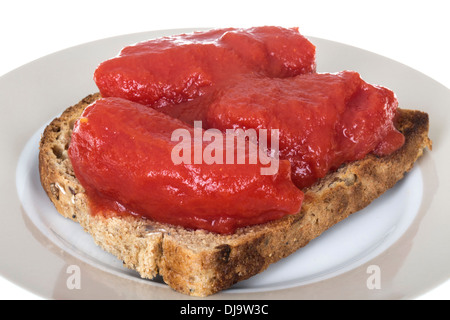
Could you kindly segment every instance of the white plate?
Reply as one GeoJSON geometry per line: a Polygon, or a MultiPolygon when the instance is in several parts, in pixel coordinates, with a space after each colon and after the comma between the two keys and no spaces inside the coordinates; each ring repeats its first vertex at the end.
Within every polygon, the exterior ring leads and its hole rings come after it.
{"type": "MultiPolygon", "coordinates": [[[[429,113],[431,121],[430,136],[434,143],[432,152],[426,152],[406,178],[367,208],[340,223],[291,256],[273,265],[267,271],[206,299],[406,299],[418,296],[448,279],[450,272],[450,235],[447,231],[450,226],[448,210],[449,171],[447,163],[449,154],[449,115],[445,108],[450,104],[450,93],[448,89],[426,76],[399,63],[363,50],[323,39],[309,38],[317,47],[318,71],[335,72],[346,69],[358,71],[366,81],[394,89],[403,108],[419,109],[429,113]]],[[[158,279],[151,281],[140,279],[135,272],[123,268],[120,261],[96,247],[91,238],[76,224],[59,216],[40,186],[37,163],[38,143],[43,126],[69,106],[97,90],[91,76],[98,63],[115,55],[123,46],[142,40],[192,30],[165,30],[115,37],[78,46],[42,58],[13,71],[0,78],[0,95],[4,120],[1,127],[2,155],[0,162],[2,182],[0,195],[3,209],[0,227],[0,274],[15,283],[45,298],[68,299],[110,298],[161,299],[186,299],[190,298],[173,291],[158,279]],[[79,289],[70,287],[71,266],[79,267],[81,284],[79,289]]]]}

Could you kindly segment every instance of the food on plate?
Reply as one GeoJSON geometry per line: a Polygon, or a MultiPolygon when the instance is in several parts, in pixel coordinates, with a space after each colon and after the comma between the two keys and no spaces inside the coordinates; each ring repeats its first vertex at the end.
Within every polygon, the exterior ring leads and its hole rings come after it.
{"type": "Polygon", "coordinates": [[[208,107],[206,122],[206,126],[224,130],[234,127],[261,129],[279,129],[279,157],[290,161],[292,165],[292,179],[299,188],[307,187],[344,163],[363,158],[366,154],[387,155],[398,149],[404,142],[404,137],[394,126],[393,121],[397,113],[398,102],[393,92],[385,88],[368,84],[355,72],[346,71],[335,74],[323,73],[306,74],[283,79],[244,77],[221,89],[208,107]]]}
{"type": "MultiPolygon", "coordinates": [[[[276,175],[261,175],[263,165],[259,161],[251,165],[249,159],[249,152],[247,147],[243,164],[234,163],[230,164],[201,162],[195,165],[193,151],[189,163],[174,164],[172,160],[172,151],[179,142],[171,140],[174,130],[185,130],[192,138],[197,134],[194,128],[151,108],[120,98],[102,98],[90,105],[75,124],[72,133],[68,155],[76,176],[93,204],[94,210],[98,215],[104,210],[138,215],[159,221],[194,229],[203,229],[220,233],[232,233],[239,227],[262,223],[279,218],[288,214],[295,214],[300,210],[303,194],[291,181],[289,160],[280,161],[276,175]]],[[[238,146],[236,142],[231,150],[226,150],[223,143],[220,150],[225,157],[227,151],[236,154],[238,146]]],[[[202,154],[209,145],[203,139],[199,142],[202,154]]],[[[195,140],[187,141],[189,150],[195,150],[195,140]]],[[[200,128],[199,138],[208,133],[200,128]]]]}
{"type": "Polygon", "coordinates": [[[216,86],[237,74],[254,73],[272,77],[287,77],[315,71],[315,46],[299,33],[297,28],[284,28],[268,26],[247,29],[225,28],[159,38],[141,42],[123,48],[119,55],[101,63],[95,71],[94,79],[103,97],[120,97],[157,108],[170,104],[184,102],[206,94],[216,86]]]}
{"type": "Polygon", "coordinates": [[[258,27],[246,29],[218,29],[151,40],[125,47],[119,55],[101,63],[93,75],[100,90],[67,109],[47,126],[40,142],[39,167],[42,186],[60,214],[79,223],[100,247],[121,259],[126,267],[136,270],[141,277],[151,279],[158,275],[175,291],[194,296],[206,296],[216,293],[265,270],[268,266],[291,254],[343,219],[365,207],[401,180],[432,142],[428,137],[429,119],[425,112],[399,108],[397,99],[390,89],[364,82],[357,72],[315,73],[315,47],[294,28],[258,27]],[[227,145],[228,141],[241,141],[240,145],[227,145]],[[270,131],[276,135],[263,136],[270,131]]]}

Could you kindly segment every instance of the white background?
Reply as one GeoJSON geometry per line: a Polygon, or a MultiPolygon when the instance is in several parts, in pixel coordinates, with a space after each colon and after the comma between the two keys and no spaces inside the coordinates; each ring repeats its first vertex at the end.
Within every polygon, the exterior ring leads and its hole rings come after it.
{"type": "MultiPolygon", "coordinates": [[[[391,0],[364,1],[348,0],[333,1],[237,0],[218,1],[214,0],[204,1],[197,0],[179,1],[168,0],[160,1],[115,0],[37,1],[5,0],[0,3],[0,76],[40,57],[78,44],[118,35],[152,30],[194,27],[248,27],[262,25],[298,26],[302,34],[336,41],[362,48],[386,56],[409,66],[427,75],[450,88],[450,24],[449,20],[450,8],[448,0],[409,1],[391,0]]],[[[0,277],[0,299],[40,299],[30,293],[0,277]]],[[[424,299],[450,299],[450,284],[448,282],[419,298],[424,299]]]]}

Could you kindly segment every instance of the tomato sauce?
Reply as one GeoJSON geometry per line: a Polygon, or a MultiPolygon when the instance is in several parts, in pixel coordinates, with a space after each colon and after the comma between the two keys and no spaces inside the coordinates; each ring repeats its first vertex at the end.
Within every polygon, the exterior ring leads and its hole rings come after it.
{"type": "Polygon", "coordinates": [[[94,79],[103,97],[120,97],[156,108],[187,101],[205,95],[217,85],[235,75],[243,73],[253,73],[273,77],[287,77],[315,71],[315,46],[298,32],[298,28],[285,28],[266,26],[245,29],[227,28],[160,38],[138,43],[124,48],[117,57],[105,61],[99,65],[94,74],[94,79]]]}
{"type": "Polygon", "coordinates": [[[279,154],[281,159],[288,159],[292,165],[292,179],[299,188],[308,187],[331,170],[338,168],[343,163],[360,159],[372,152],[378,155],[384,155],[392,152],[404,144],[404,136],[394,128],[393,122],[398,104],[393,92],[385,88],[371,85],[363,81],[357,72],[346,71],[335,74],[324,73],[308,74],[283,79],[257,78],[250,76],[241,77],[219,91],[208,109],[207,126],[225,130],[232,127],[278,129],[280,130],[279,154]]]}
{"type": "MultiPolygon", "coordinates": [[[[266,222],[299,212],[303,198],[302,190],[344,163],[362,158],[371,153],[382,156],[392,153],[403,145],[404,137],[394,126],[398,103],[394,93],[386,88],[365,83],[357,72],[345,71],[334,74],[315,72],[315,47],[294,28],[258,27],[246,29],[226,28],[167,37],[141,42],[123,49],[118,56],[104,62],[95,70],[94,79],[103,98],[90,105],[75,124],[68,153],[76,175],[85,189],[93,210],[98,213],[115,211],[119,214],[132,214],[192,229],[201,229],[224,234],[233,233],[237,228],[266,222]],[[170,138],[175,130],[182,129],[195,136],[193,121],[202,120],[203,130],[214,128],[223,134],[229,129],[279,129],[279,169],[274,175],[261,175],[262,163],[228,164],[187,163],[175,164],[171,155],[177,143],[170,138]]],[[[201,150],[208,147],[202,142],[201,150]]]]}
{"type": "MultiPolygon", "coordinates": [[[[68,153],[76,176],[85,189],[89,199],[93,202],[92,208],[98,213],[107,212],[111,209],[122,214],[130,213],[168,223],[194,229],[203,229],[220,233],[233,233],[236,228],[265,222],[299,212],[304,194],[292,183],[290,175],[290,162],[280,160],[278,172],[274,175],[261,175],[261,168],[265,166],[260,163],[252,164],[247,160],[242,164],[196,164],[174,163],[171,154],[176,144],[171,138],[173,132],[178,129],[183,129],[194,135],[193,128],[177,120],[145,106],[120,98],[103,98],[87,107],[81,117],[75,124],[68,153]]],[[[209,144],[202,143],[202,151],[209,144]]]]}

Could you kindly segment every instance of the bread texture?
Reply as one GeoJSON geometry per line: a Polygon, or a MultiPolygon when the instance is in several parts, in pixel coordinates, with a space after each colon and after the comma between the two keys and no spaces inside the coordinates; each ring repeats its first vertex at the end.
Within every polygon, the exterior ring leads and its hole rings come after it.
{"type": "Polygon", "coordinates": [[[265,224],[242,228],[232,235],[222,235],[200,230],[190,230],[133,216],[119,216],[114,214],[103,216],[91,214],[87,198],[73,171],[67,152],[74,123],[86,107],[101,96],[97,93],[86,97],[77,104],[67,109],[47,126],[40,140],[39,167],[42,186],[60,214],[78,223],[91,235],[98,246],[122,260],[125,267],[136,270],[143,278],[151,279],[158,275],[173,289],[184,294],[201,297],[216,293],[263,271],[271,264],[291,254],[343,219],[365,207],[398,182],[413,166],[415,162],[432,144],[428,136],[429,119],[427,114],[419,111],[399,109],[397,128],[405,135],[406,141],[403,147],[389,156],[379,157],[370,154],[361,160],[345,164],[304,191],[305,195],[301,212],[265,224]]]}

